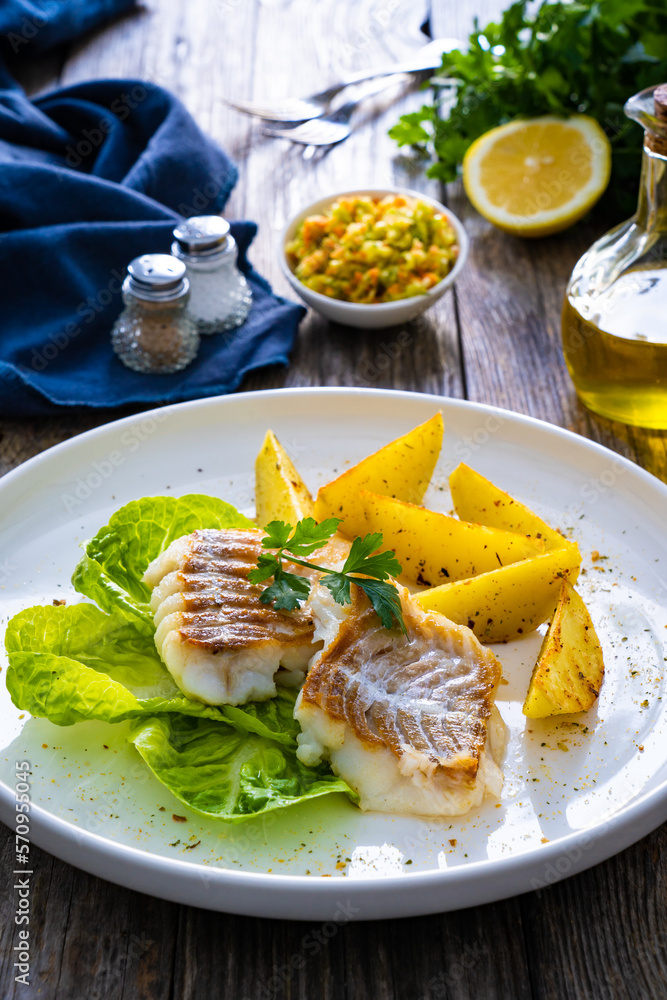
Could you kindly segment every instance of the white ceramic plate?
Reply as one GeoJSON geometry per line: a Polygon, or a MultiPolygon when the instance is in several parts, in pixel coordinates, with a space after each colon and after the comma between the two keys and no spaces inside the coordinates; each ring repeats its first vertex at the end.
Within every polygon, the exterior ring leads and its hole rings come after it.
{"type": "Polygon", "coordinates": [[[151,775],[124,739],[125,727],[88,722],[65,729],[19,714],[0,683],[0,819],[14,827],[15,762],[29,760],[32,772],[31,835],[35,843],[76,866],[126,886],[176,901],[241,914],[338,921],[423,914],[483,903],[544,886],[605,859],[647,834],[667,818],[667,701],[663,674],[667,648],[667,487],[632,464],[575,435],[528,418],[482,406],[425,395],[349,389],[309,389],[245,394],[164,408],[101,427],[38,456],[0,481],[0,597],[4,621],[19,608],[59,598],[78,600],[68,581],[82,541],[90,537],[122,503],[144,495],[199,491],[219,495],[247,510],[252,508],[254,458],[268,426],[274,429],[312,488],[442,408],[447,428],[441,460],[426,502],[448,510],[447,473],[463,459],[580,541],[586,569],[580,584],[604,646],[607,674],[598,707],[586,715],[554,722],[528,722],[520,708],[541,636],[496,648],[509,682],[499,688],[498,706],[510,730],[502,802],[489,801],[465,818],[435,820],[362,813],[339,795],[232,827],[188,813],[186,823],[171,819],[186,810],[151,775]],[[606,558],[591,562],[593,549],[606,558]]]}

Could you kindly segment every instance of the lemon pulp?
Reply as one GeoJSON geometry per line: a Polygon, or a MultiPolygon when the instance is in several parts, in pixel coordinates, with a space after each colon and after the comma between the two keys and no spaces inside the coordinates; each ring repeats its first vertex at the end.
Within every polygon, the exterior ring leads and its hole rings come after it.
{"type": "Polygon", "coordinates": [[[529,120],[516,121],[492,130],[475,141],[466,154],[463,165],[463,179],[468,196],[479,212],[500,228],[518,235],[535,236],[556,232],[569,226],[589,210],[602,193],[608,182],[610,170],[610,145],[597,121],[579,114],[568,119],[550,116],[529,120]]]}

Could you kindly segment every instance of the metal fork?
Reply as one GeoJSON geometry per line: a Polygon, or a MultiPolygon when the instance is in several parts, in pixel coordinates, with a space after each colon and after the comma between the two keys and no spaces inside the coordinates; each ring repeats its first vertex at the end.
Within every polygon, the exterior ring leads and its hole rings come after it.
{"type": "Polygon", "coordinates": [[[262,129],[263,134],[272,137],[287,139],[294,142],[315,146],[332,145],[342,141],[349,136],[352,130],[350,119],[354,111],[362,99],[350,101],[343,105],[335,112],[329,115],[309,120],[292,127],[282,128],[275,128],[267,127],[262,129]]]}
{"type": "Polygon", "coordinates": [[[378,94],[392,86],[405,82],[409,75],[404,73],[384,77],[368,84],[357,91],[356,97],[325,116],[305,121],[294,125],[277,123],[273,125],[269,122],[261,129],[264,135],[281,138],[311,146],[333,145],[342,141],[350,135],[352,128],[350,121],[354,112],[363,101],[378,94]]]}
{"type": "Polygon", "coordinates": [[[285,122],[305,121],[321,117],[326,113],[333,98],[342,90],[351,85],[379,77],[389,76],[401,73],[411,73],[434,69],[440,66],[442,54],[462,46],[463,42],[450,38],[441,38],[433,41],[424,46],[410,58],[401,63],[378,70],[357,72],[350,74],[337,83],[318,93],[302,98],[288,98],[276,103],[241,101],[225,99],[226,104],[247,115],[260,117],[270,121],[285,122]]]}

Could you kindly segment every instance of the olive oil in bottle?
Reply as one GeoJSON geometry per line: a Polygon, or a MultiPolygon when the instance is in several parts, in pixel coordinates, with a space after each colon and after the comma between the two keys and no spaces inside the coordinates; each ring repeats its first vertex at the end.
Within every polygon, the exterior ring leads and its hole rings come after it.
{"type": "Polygon", "coordinates": [[[626,271],[609,289],[590,302],[566,297],[563,308],[562,325],[564,350],[577,391],[585,404],[602,416],[650,428],[667,428],[667,261],[662,269],[651,265],[626,271]]]}
{"type": "Polygon", "coordinates": [[[638,93],[626,103],[626,114],[646,127],[638,209],[636,215],[597,241],[576,265],[565,294],[562,317],[563,351],[578,394],[587,407],[608,418],[650,428],[667,428],[667,84],[638,93]]]}

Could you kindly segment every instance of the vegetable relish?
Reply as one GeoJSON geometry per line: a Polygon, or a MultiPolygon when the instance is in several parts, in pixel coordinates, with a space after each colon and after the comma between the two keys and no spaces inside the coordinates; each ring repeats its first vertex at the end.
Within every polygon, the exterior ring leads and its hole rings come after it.
{"type": "Polygon", "coordinates": [[[382,198],[354,196],[343,197],[332,203],[327,214],[309,216],[300,225],[295,236],[286,246],[287,259],[297,278],[312,290],[330,297],[352,302],[375,304],[425,294],[445,277],[455,264],[458,254],[456,234],[446,215],[427,203],[400,195],[390,195],[382,198]]]}

